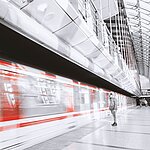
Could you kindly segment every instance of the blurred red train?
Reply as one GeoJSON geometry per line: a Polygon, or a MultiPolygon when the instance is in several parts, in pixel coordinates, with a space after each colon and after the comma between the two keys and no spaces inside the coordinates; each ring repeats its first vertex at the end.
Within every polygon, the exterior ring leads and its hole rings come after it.
{"type": "MultiPolygon", "coordinates": [[[[38,143],[54,137],[77,128],[86,124],[90,122],[94,119],[100,119],[106,117],[109,113],[108,107],[109,103],[108,96],[110,91],[105,90],[100,88],[76,81],[55,75],[36,69],[8,61],[0,60],[0,149],[9,149],[18,150],[23,149],[38,143]]],[[[118,110],[121,111],[130,107],[135,106],[135,100],[120,94],[116,93],[117,98],[118,102],[118,110]]]]}

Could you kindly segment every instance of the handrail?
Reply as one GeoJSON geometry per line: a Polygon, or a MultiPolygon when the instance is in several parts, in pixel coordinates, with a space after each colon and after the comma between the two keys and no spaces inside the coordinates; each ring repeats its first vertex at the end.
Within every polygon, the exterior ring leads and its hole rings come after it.
{"type": "Polygon", "coordinates": [[[91,16],[93,25],[93,30],[98,38],[99,36],[99,32],[101,31],[99,27],[99,15],[95,5],[92,1],[93,0],[78,0],[78,10],[85,21],[86,23],[88,22],[88,18],[90,18],[91,16]]]}
{"type": "Polygon", "coordinates": [[[114,51],[115,53],[118,48],[107,27],[105,23],[102,19],[99,12],[96,7],[93,1],[91,0],[78,0],[78,9],[81,15],[87,24],[88,22],[88,18],[90,18],[91,16],[93,25],[93,30],[99,40],[102,36],[102,39],[100,40],[104,41],[103,45],[105,46],[105,41],[108,40],[109,40],[109,52],[113,57],[114,55],[114,51]],[[103,35],[102,31],[105,31],[106,29],[107,37],[107,39],[105,39],[106,37],[104,36],[103,35]]]}
{"type": "Polygon", "coordinates": [[[112,36],[112,35],[109,30],[102,18],[100,13],[96,7],[93,1],[94,0],[77,0],[78,2],[78,9],[81,15],[87,24],[90,22],[93,26],[93,31],[95,34],[98,40],[102,41],[102,43],[104,47],[109,53],[120,67],[120,68],[126,72],[128,72],[127,70],[126,63],[124,63],[124,60],[122,54],[119,50],[119,48],[112,36]]]}

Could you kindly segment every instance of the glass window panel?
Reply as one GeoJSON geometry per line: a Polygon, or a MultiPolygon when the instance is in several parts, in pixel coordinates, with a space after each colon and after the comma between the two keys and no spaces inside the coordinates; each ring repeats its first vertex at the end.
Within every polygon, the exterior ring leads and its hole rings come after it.
{"type": "Polygon", "coordinates": [[[128,4],[136,5],[137,1],[138,0],[124,0],[125,3],[128,4]]]}
{"type": "Polygon", "coordinates": [[[141,0],[144,2],[150,3],[150,0],[141,0]]]}
{"type": "Polygon", "coordinates": [[[142,19],[142,23],[148,25],[149,25],[150,21],[150,20],[148,20],[142,19]]]}
{"type": "Polygon", "coordinates": [[[141,28],[142,30],[143,31],[147,33],[150,31],[148,28],[142,26],[141,28]]]}
{"type": "Polygon", "coordinates": [[[143,23],[141,23],[142,26],[148,29],[149,29],[149,25],[147,25],[143,23]]]}
{"type": "Polygon", "coordinates": [[[140,7],[146,9],[144,10],[148,10],[149,12],[150,5],[144,2],[140,1],[140,7]]]}
{"type": "Polygon", "coordinates": [[[79,93],[80,98],[79,96],[80,100],[80,111],[87,110],[91,109],[90,108],[91,102],[90,104],[89,90],[87,87],[80,87],[79,91],[80,95],[79,93]]]}
{"type": "Polygon", "coordinates": [[[130,14],[135,16],[138,15],[138,12],[133,9],[126,9],[127,14],[130,14]]]}
{"type": "MultiPolygon", "coordinates": [[[[150,20],[150,17],[149,16],[142,13],[141,14],[141,18],[148,20],[150,20]]],[[[150,7],[150,6],[149,5],[149,7],[150,7]]]]}
{"type": "Polygon", "coordinates": [[[142,13],[146,15],[150,14],[148,13],[150,12],[142,8],[140,9],[141,13],[142,13]]]}
{"type": "Polygon", "coordinates": [[[140,21],[138,19],[130,18],[130,23],[136,24],[140,21]]]}

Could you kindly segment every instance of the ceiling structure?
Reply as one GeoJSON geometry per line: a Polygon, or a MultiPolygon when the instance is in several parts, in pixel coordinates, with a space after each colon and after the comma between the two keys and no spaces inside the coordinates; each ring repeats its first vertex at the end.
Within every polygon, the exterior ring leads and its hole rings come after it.
{"type": "Polygon", "coordinates": [[[150,76],[150,8],[150,0],[117,0],[118,8],[118,14],[110,18],[107,18],[105,21],[109,29],[112,34],[112,36],[119,48],[119,50],[127,64],[130,69],[133,70],[138,67],[139,73],[141,75],[145,75],[148,79],[150,76]],[[135,61],[137,62],[137,66],[131,66],[133,65],[135,61]],[[131,57],[134,55],[132,55],[134,52],[135,58],[131,57]]]}
{"type": "MultiPolygon", "coordinates": [[[[105,19],[107,24],[110,31],[107,36],[109,43],[105,43],[108,47],[108,53],[102,44],[96,37],[100,32],[101,27],[106,24],[99,20],[102,26],[99,26],[98,22],[99,16],[105,14],[105,18],[106,16],[105,11],[101,10],[101,14],[97,13],[97,10],[94,4],[90,5],[92,1],[85,1],[90,3],[85,6],[91,5],[91,11],[90,9],[85,11],[84,7],[79,9],[82,16],[82,18],[71,5],[68,0],[60,1],[62,0],[45,0],[41,2],[40,0],[27,0],[23,1],[17,0],[0,1],[1,12],[0,17],[4,23],[10,24],[18,31],[22,34],[26,36],[52,51],[58,53],[62,56],[81,65],[86,68],[95,73],[116,85],[128,91],[134,92],[134,88],[139,95],[139,91],[133,87],[139,87],[138,80],[134,81],[135,79],[135,74],[137,74],[135,64],[134,52],[134,48],[127,20],[127,17],[123,0],[117,0],[119,12],[114,13],[114,9],[110,2],[113,0],[108,0],[108,7],[111,12],[107,12],[108,18],[105,19]],[[86,12],[87,11],[94,12],[94,17],[88,17],[86,12]],[[115,51],[117,61],[115,61],[112,56],[114,52],[111,51],[115,51]],[[94,23],[92,25],[91,23],[96,15],[97,16],[94,23]],[[125,64],[122,58],[122,55],[128,66],[124,65],[125,64]],[[133,75],[129,74],[129,70],[132,70],[133,75]],[[95,26],[99,31],[95,33],[95,26]],[[89,23],[90,29],[85,23],[89,23]],[[115,62],[117,62],[118,65],[115,65],[115,62]],[[114,44],[116,41],[116,45],[114,44]]],[[[102,33],[102,38],[104,35],[102,33]]]]}
{"type": "Polygon", "coordinates": [[[137,62],[140,74],[145,76],[149,78],[150,74],[150,0],[124,0],[125,8],[127,15],[128,24],[129,26],[133,41],[135,52],[137,62]]]}
{"type": "Polygon", "coordinates": [[[118,14],[110,18],[105,19],[105,23],[106,23],[109,30],[112,36],[115,41],[115,42],[118,47],[118,51],[122,56],[126,63],[130,69],[131,70],[136,70],[137,68],[135,56],[135,52],[134,45],[131,32],[130,33],[130,28],[129,28],[127,15],[125,7],[124,2],[123,0],[117,0],[118,10],[118,14]]]}

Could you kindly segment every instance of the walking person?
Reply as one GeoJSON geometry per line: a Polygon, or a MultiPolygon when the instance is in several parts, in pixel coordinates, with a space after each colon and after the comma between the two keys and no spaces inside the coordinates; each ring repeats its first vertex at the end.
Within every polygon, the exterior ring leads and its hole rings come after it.
{"type": "Polygon", "coordinates": [[[117,102],[116,98],[115,98],[113,93],[110,93],[109,97],[110,103],[110,104],[109,108],[113,117],[114,123],[113,122],[112,126],[117,126],[116,118],[117,106],[117,102]]]}

